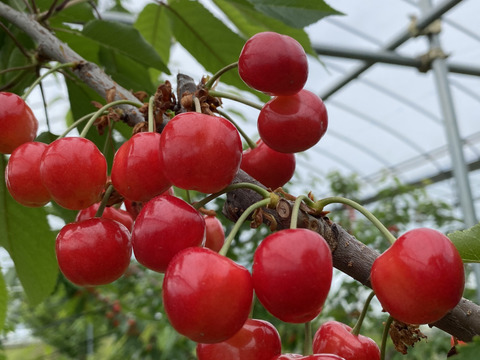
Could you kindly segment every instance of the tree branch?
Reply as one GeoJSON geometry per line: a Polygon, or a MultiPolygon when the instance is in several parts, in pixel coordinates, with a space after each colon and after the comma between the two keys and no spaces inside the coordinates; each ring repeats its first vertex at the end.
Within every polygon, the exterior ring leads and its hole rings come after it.
{"type": "MultiPolygon", "coordinates": [[[[24,13],[19,12],[13,9],[4,3],[0,1],[0,17],[4,18],[22,30],[38,44],[38,50],[40,54],[48,59],[62,63],[75,62],[79,64],[73,71],[84,83],[90,87],[106,100],[108,92],[115,90],[115,100],[128,100],[140,103],[140,101],[131,93],[116,83],[101,69],[95,64],[87,61],[74,51],[65,43],[61,41],[31,17],[24,13]]],[[[143,116],[136,107],[127,105],[122,105],[118,107],[123,110],[122,120],[131,126],[141,122],[145,121],[143,116]]]]}
{"type": "MultiPolygon", "coordinates": [[[[311,215],[301,209],[298,220],[298,227],[311,229],[323,236],[331,248],[334,267],[355,279],[364,285],[371,288],[370,277],[370,272],[373,262],[381,254],[356,239],[340,226],[326,217],[318,218],[311,215]]],[[[468,300],[463,298],[457,306],[442,319],[430,325],[438,328],[464,341],[471,341],[474,335],[480,335],[480,306],[468,300]]],[[[228,219],[235,222],[249,205],[261,200],[261,196],[252,190],[244,189],[238,189],[228,193],[223,212],[228,219]]],[[[275,210],[265,209],[275,220],[277,224],[277,230],[289,228],[293,202],[282,198],[275,210]]],[[[263,186],[240,169],[233,183],[242,182],[251,182],[263,186]]],[[[269,226],[272,220],[265,216],[263,222],[269,226]]]]}

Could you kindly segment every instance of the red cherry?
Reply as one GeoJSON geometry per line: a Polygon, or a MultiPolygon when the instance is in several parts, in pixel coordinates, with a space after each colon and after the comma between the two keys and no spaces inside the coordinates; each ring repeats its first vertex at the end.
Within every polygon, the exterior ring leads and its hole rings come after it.
{"type": "Polygon", "coordinates": [[[263,240],[255,251],[252,274],[255,291],[260,302],[271,314],[283,321],[293,323],[303,323],[311,320],[317,316],[320,312],[330,289],[333,269],[331,251],[323,237],[317,233],[307,229],[289,229],[279,231],[268,236],[263,240]]]}
{"type": "Polygon", "coordinates": [[[152,270],[159,272],[165,272],[170,261],[178,252],[188,247],[196,246],[201,246],[205,238],[205,221],[202,215],[190,205],[181,199],[170,195],[160,195],[145,203],[141,211],[136,219],[132,233],[132,244],[135,257],[139,263],[152,270]]]}
{"type": "MultiPolygon", "coordinates": [[[[143,206],[143,202],[139,202],[133,201],[126,199],[124,199],[124,204],[126,209],[134,220],[135,220],[138,215],[140,212],[143,206]]],[[[160,195],[170,195],[174,196],[175,195],[173,187],[170,187],[170,188],[160,195]]]]}
{"type": "Polygon", "coordinates": [[[283,354],[279,356],[271,359],[272,360],[325,360],[347,360],[335,354],[320,354],[306,355],[306,356],[298,354],[283,354]]]}
{"type": "MultiPolygon", "coordinates": [[[[114,220],[119,222],[125,226],[131,232],[133,225],[133,220],[132,216],[128,212],[124,210],[111,207],[105,207],[103,212],[102,217],[114,220]]],[[[77,222],[85,220],[91,218],[95,217],[97,211],[99,207],[100,203],[97,203],[87,208],[80,210],[75,218],[77,222]]]]}
{"type": "Polygon", "coordinates": [[[239,75],[246,84],[255,89],[271,95],[292,95],[303,89],[308,77],[308,62],[306,54],[302,46],[294,39],[286,35],[282,35],[274,32],[262,32],[254,35],[246,42],[240,54],[238,64],[239,75]]]}
{"type": "Polygon", "coordinates": [[[126,227],[115,221],[103,218],[93,218],[82,221],[68,224],[61,229],[56,240],[56,255],[60,269],[67,279],[80,286],[92,286],[108,284],[114,281],[124,274],[129,265],[132,251],[130,240],[130,233],[126,227]]]}
{"type": "Polygon", "coordinates": [[[198,191],[204,193],[213,193],[221,190],[231,183],[240,166],[242,147],[241,139],[235,127],[224,118],[191,112],[178,114],[167,124],[162,132],[160,146],[164,163],[165,174],[175,186],[185,189],[198,191]]]}
{"type": "Polygon", "coordinates": [[[222,224],[219,219],[214,216],[205,216],[206,232],[206,238],[204,246],[216,252],[219,252],[223,245],[225,240],[225,233],[222,224]]]}
{"type": "Polygon", "coordinates": [[[342,357],[346,360],[380,360],[380,350],[377,344],[370,338],[360,335],[356,335],[352,334],[352,328],[342,323],[335,321],[327,321],[316,331],[313,341],[313,353],[329,353],[336,354],[342,357]]]}
{"type": "Polygon", "coordinates": [[[48,191],[42,183],[40,175],[40,160],[48,144],[37,142],[27,142],[17,147],[12,153],[8,161],[5,172],[6,185],[10,193],[15,200],[24,206],[35,207],[43,206],[50,201],[50,196],[48,191]]]}
{"type": "Polygon", "coordinates": [[[241,165],[241,169],[257,180],[265,186],[272,189],[276,189],[286,184],[293,176],[296,164],[295,155],[290,153],[281,153],[272,149],[262,142],[260,139],[257,143],[257,147],[253,149],[248,149],[243,152],[241,165]]]}
{"type": "Polygon", "coordinates": [[[216,343],[224,341],[236,334],[243,326],[248,317],[253,299],[253,289],[251,275],[247,269],[237,264],[228,258],[203,247],[191,247],[180,252],[171,261],[165,274],[163,285],[163,300],[166,314],[172,326],[181,334],[196,342],[203,343],[216,343]]]}
{"type": "Polygon", "coordinates": [[[253,319],[248,319],[240,330],[230,338],[222,342],[213,344],[198,344],[196,348],[196,352],[198,360],[223,360],[227,359],[232,360],[270,360],[281,353],[281,340],[278,332],[273,325],[266,321],[253,319]]]}
{"type": "Polygon", "coordinates": [[[326,132],[328,124],[328,115],[324,103],[318,96],[307,90],[302,90],[298,93],[291,96],[278,96],[272,99],[264,105],[259,115],[257,125],[260,137],[269,147],[279,152],[288,153],[292,153],[304,151],[315,145],[323,136],[326,132]]]}
{"type": "Polygon", "coordinates": [[[6,154],[10,154],[19,146],[27,142],[30,142],[34,140],[36,136],[38,128],[38,121],[30,108],[21,97],[12,93],[0,92],[0,153],[6,154]]]}
{"type": "Polygon", "coordinates": [[[171,187],[171,183],[167,180],[163,173],[163,165],[160,154],[160,133],[145,132],[138,133],[128,140],[119,148],[114,157],[111,173],[112,183],[115,189],[124,197],[132,201],[144,202],[166,191],[171,187]]]}
{"type": "Polygon", "coordinates": [[[377,297],[384,309],[394,318],[399,321],[410,324],[427,324],[439,320],[458,304],[463,294],[465,280],[463,263],[458,251],[448,237],[436,230],[425,228],[418,228],[407,232],[398,238],[393,245],[374,261],[371,271],[371,283],[377,297]]]}
{"type": "Polygon", "coordinates": [[[98,149],[94,143],[87,139],[78,137],[69,137],[56,140],[50,144],[43,154],[40,165],[40,172],[42,181],[44,185],[48,190],[53,200],[63,207],[72,210],[80,210],[88,207],[99,201],[106,184],[107,178],[107,164],[104,156],[98,149]]]}

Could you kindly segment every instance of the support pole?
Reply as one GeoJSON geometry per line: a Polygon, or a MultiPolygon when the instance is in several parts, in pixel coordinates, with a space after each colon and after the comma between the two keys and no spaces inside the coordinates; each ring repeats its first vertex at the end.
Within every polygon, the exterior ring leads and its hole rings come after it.
{"type": "MultiPolygon", "coordinates": [[[[440,104],[443,115],[446,134],[451,160],[454,177],[456,182],[457,192],[466,227],[474,226],[477,222],[466,162],[464,157],[462,140],[459,131],[451,92],[449,84],[447,67],[445,59],[441,57],[438,57],[432,61],[432,68],[434,75],[440,104]]],[[[436,50],[441,50],[441,44],[438,34],[428,34],[430,48],[436,50]]],[[[475,273],[477,285],[477,298],[480,303],[480,265],[476,263],[473,267],[475,273]]],[[[422,0],[418,3],[423,12],[430,12],[432,7],[431,0],[422,0]]]]}

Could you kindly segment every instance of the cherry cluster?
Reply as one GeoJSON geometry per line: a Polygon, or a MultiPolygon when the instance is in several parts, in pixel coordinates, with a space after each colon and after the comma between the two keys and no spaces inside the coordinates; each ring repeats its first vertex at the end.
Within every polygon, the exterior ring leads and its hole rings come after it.
{"type": "MultiPolygon", "coordinates": [[[[260,139],[256,147],[242,152],[242,141],[236,127],[223,117],[197,112],[181,112],[170,119],[161,132],[141,132],[134,135],[116,151],[109,177],[105,157],[92,142],[82,137],[61,137],[48,145],[34,141],[39,123],[24,101],[14,94],[0,93],[0,152],[11,154],[6,169],[6,185],[13,198],[25,206],[43,206],[52,200],[64,208],[79,211],[75,222],[66,225],[59,231],[56,241],[56,253],[60,271],[74,284],[89,287],[111,283],[124,274],[133,257],[148,269],[164,274],[162,295],[165,311],[172,326],[181,334],[198,343],[197,353],[198,359],[251,359],[264,360],[301,359],[380,359],[380,350],[374,341],[335,321],[324,323],[313,336],[313,355],[281,354],[281,338],[271,323],[249,317],[254,296],[276,318],[289,323],[308,323],[319,315],[330,290],[333,270],[331,250],[324,238],[314,231],[293,227],[269,234],[255,250],[251,271],[225,256],[231,241],[226,241],[223,228],[218,218],[199,212],[199,207],[175,196],[173,188],[198,191],[207,194],[220,194],[230,185],[241,168],[272,190],[281,187],[292,178],[295,167],[294,153],[304,151],[317,143],[327,130],[327,112],[321,99],[304,88],[308,75],[307,57],[301,45],[291,37],[269,32],[257,34],[247,41],[239,57],[238,72],[247,85],[274,97],[261,108],[257,123],[260,139]],[[127,208],[104,207],[114,188],[127,208]]],[[[431,323],[439,319],[459,303],[463,291],[464,277],[462,260],[448,238],[435,230],[415,229],[401,237],[372,264],[371,285],[382,305],[396,320],[413,324],[431,323]]],[[[259,205],[271,206],[279,195],[262,189],[265,198],[259,205]]]]}

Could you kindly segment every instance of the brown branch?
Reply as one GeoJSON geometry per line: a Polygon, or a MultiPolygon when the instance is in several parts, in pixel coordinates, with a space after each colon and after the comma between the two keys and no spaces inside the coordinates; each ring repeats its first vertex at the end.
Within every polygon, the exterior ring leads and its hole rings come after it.
{"type": "MultiPolygon", "coordinates": [[[[105,99],[108,92],[114,91],[115,95],[115,100],[127,100],[139,102],[132,93],[120,86],[115,82],[101,69],[95,64],[87,61],[71,49],[68,45],[57,38],[50,32],[31,17],[24,13],[18,12],[0,1],[0,17],[4,18],[22,30],[38,44],[38,50],[40,54],[48,59],[62,63],[75,62],[79,64],[73,71],[83,82],[105,99]]],[[[141,122],[145,121],[143,116],[136,107],[127,105],[122,105],[118,107],[123,110],[122,120],[131,126],[141,122]]]]}
{"type": "MultiPolygon", "coordinates": [[[[341,227],[326,217],[318,218],[308,214],[304,211],[300,211],[298,221],[298,227],[308,228],[321,234],[327,241],[332,251],[333,263],[334,267],[355,279],[365,286],[370,287],[370,270],[374,260],[380,255],[377,251],[365,245],[356,239],[341,227]]],[[[480,335],[480,306],[466,299],[462,299],[458,305],[442,319],[430,325],[438,328],[464,341],[471,341],[474,335],[480,335]]],[[[247,207],[261,199],[260,195],[249,189],[238,189],[227,194],[227,198],[223,210],[226,217],[235,222],[247,207]]],[[[277,222],[277,230],[288,228],[293,204],[290,200],[282,199],[275,210],[265,209],[277,222]]],[[[241,170],[233,182],[251,182],[261,185],[241,170]]],[[[264,217],[264,224],[270,225],[271,219],[264,217]]]]}

